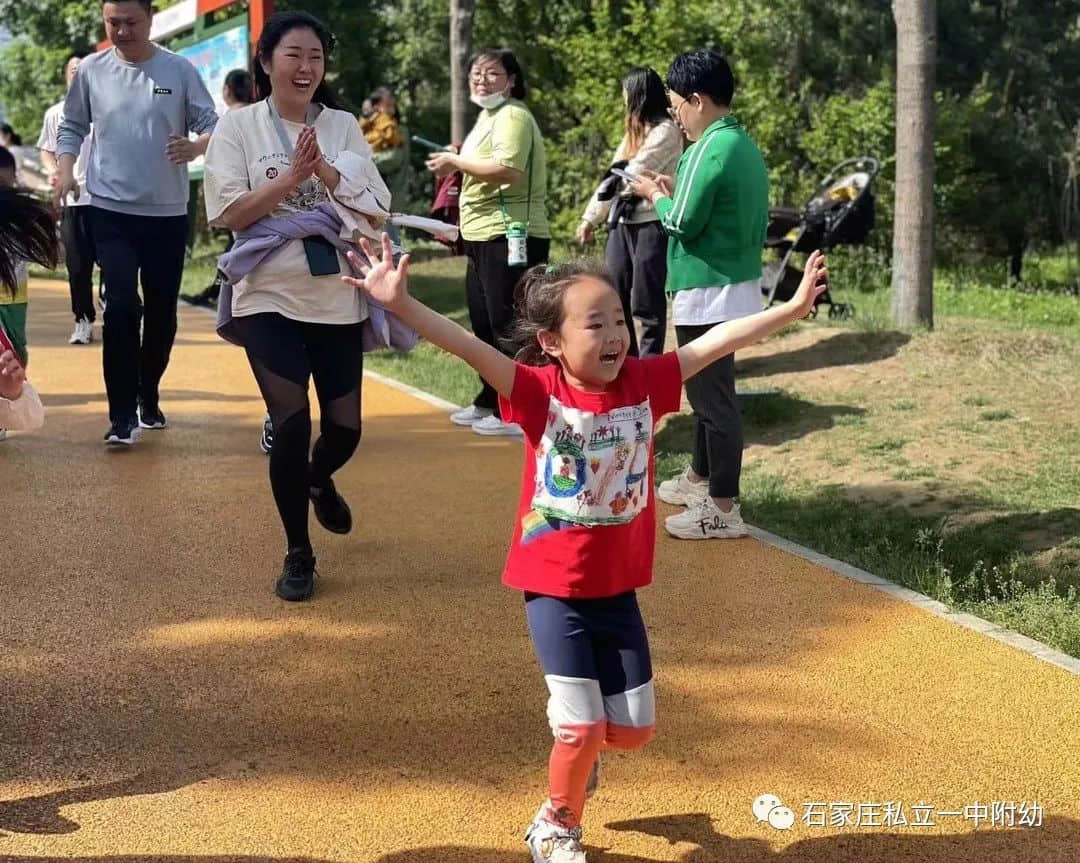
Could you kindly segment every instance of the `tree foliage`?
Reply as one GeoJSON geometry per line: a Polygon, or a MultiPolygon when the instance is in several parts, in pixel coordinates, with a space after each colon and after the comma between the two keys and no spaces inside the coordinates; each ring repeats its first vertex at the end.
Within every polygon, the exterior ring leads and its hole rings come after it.
{"type": "MultiPolygon", "coordinates": [[[[702,45],[718,48],[731,58],[738,80],[734,110],[762,147],[770,167],[774,203],[800,205],[834,163],[866,152],[885,165],[878,184],[879,226],[871,237],[883,254],[889,251],[893,184],[895,32],[889,3],[813,0],[477,0],[473,43],[476,49],[505,45],[514,48],[526,69],[533,107],[548,144],[552,219],[560,236],[566,238],[621,134],[620,79],[632,65],[649,64],[663,75],[673,55],[702,45]]],[[[1080,125],[1080,0],[939,0],[938,122],[935,140],[939,249],[947,253],[1018,257],[1030,244],[1060,242],[1066,221],[1061,215],[1070,169],[1075,179],[1080,125]]],[[[326,20],[339,38],[334,83],[354,109],[376,85],[393,85],[410,131],[441,142],[449,136],[449,0],[278,0],[277,8],[302,8],[326,20]]],[[[44,109],[62,93],[61,64],[66,50],[98,41],[99,0],[0,0],[0,18],[19,37],[0,62],[0,99],[24,138],[35,132],[44,109]]],[[[433,186],[422,165],[423,150],[413,151],[415,206],[429,201],[433,186]]]]}

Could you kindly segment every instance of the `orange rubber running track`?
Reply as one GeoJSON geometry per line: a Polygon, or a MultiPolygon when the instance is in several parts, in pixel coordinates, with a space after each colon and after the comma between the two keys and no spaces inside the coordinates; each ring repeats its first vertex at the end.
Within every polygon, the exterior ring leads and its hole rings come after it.
{"type": "MultiPolygon", "coordinates": [[[[31,377],[45,394],[47,427],[0,443],[4,519],[0,585],[0,862],[197,863],[312,861],[331,863],[527,863],[522,833],[543,796],[549,738],[543,682],[530,648],[520,598],[498,584],[519,482],[520,444],[456,430],[441,411],[384,384],[364,382],[364,442],[337,480],[357,522],[347,538],[312,529],[321,575],[313,602],[289,606],[272,596],[284,546],[257,442],[263,409],[242,352],[215,338],[211,316],[186,308],[161,398],[171,425],[129,451],[107,452],[100,346],[70,347],[66,285],[39,281],[31,284],[31,377]]],[[[655,584],[640,595],[651,634],[658,693],[658,738],[642,752],[606,755],[600,789],[586,812],[585,837],[590,863],[828,863],[1080,861],[1080,677],[752,539],[682,544],[660,535],[655,584]],[[775,794],[795,815],[787,832],[755,819],[750,805],[761,793],[775,794]]]]}

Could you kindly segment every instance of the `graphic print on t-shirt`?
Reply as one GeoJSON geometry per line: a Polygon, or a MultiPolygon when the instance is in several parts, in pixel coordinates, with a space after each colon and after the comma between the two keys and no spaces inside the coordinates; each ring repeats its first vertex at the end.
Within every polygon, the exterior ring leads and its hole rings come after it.
{"type": "Polygon", "coordinates": [[[536,452],[536,480],[531,512],[523,520],[523,542],[562,526],[551,522],[561,521],[584,526],[624,524],[630,522],[645,508],[648,501],[648,463],[652,430],[652,414],[649,401],[599,414],[563,406],[553,395],[550,399],[545,430],[536,452]]]}

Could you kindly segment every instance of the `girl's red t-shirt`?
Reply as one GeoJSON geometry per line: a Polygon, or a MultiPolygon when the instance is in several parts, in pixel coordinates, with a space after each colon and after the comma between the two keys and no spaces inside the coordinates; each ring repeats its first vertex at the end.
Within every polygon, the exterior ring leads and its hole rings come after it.
{"type": "Polygon", "coordinates": [[[653,466],[653,439],[656,422],[665,414],[679,410],[682,380],[676,352],[649,359],[626,358],[617,378],[603,393],[587,393],[568,384],[558,364],[536,367],[517,364],[512,395],[499,401],[503,420],[520,424],[525,434],[525,454],[517,519],[502,582],[516,589],[564,598],[604,598],[650,584],[655,546],[655,500],[653,466]]]}

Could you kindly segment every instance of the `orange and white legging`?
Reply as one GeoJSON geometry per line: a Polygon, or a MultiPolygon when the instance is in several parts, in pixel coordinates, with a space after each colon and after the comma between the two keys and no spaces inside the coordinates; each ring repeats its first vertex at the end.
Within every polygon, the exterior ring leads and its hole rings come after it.
{"type": "Polygon", "coordinates": [[[568,599],[525,593],[526,611],[534,645],[549,689],[548,718],[555,738],[549,761],[549,800],[543,816],[566,827],[578,826],[582,817],[587,779],[598,754],[605,748],[636,749],[652,739],[655,723],[655,703],[648,640],[634,591],[603,599],[568,599]]]}

